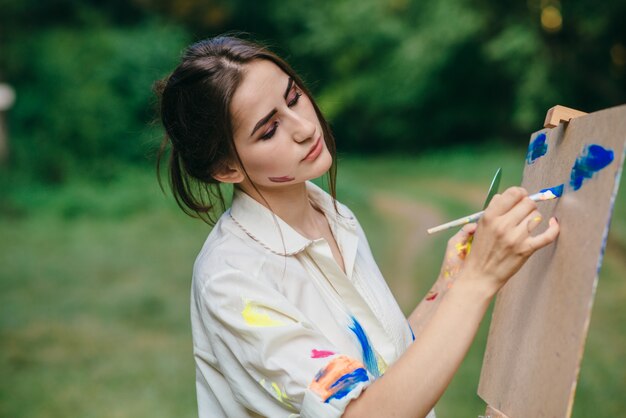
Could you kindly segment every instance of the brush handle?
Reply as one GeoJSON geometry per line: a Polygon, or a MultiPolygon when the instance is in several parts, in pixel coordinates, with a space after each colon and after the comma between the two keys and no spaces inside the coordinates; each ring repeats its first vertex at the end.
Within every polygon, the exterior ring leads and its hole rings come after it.
{"type": "Polygon", "coordinates": [[[443,224],[429,229],[427,231],[428,234],[431,234],[445,230],[455,227],[464,225],[479,220],[483,215],[485,211],[481,211],[443,224]]]}
{"type": "MultiPolygon", "coordinates": [[[[465,216],[461,218],[451,221],[429,229],[426,232],[430,235],[442,231],[469,223],[478,221],[484,214],[485,211],[481,211],[470,215],[465,216]]],[[[539,201],[550,200],[558,197],[551,193],[543,192],[539,192],[528,197],[535,202],[539,201]]]]}

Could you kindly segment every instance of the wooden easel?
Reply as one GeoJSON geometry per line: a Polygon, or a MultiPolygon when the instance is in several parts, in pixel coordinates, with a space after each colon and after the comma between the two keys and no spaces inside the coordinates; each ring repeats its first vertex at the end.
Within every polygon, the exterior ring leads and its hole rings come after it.
{"type": "Polygon", "coordinates": [[[561,123],[568,123],[571,119],[582,116],[587,115],[587,113],[559,105],[556,105],[548,110],[544,123],[544,128],[553,128],[557,127],[561,123]]]}
{"type": "MultiPolygon", "coordinates": [[[[544,124],[544,128],[552,129],[557,127],[562,123],[564,124],[563,129],[565,129],[571,120],[574,118],[587,115],[587,113],[558,105],[548,110],[544,124]]],[[[488,404],[484,416],[480,416],[479,418],[521,418],[519,417],[510,417],[491,405],[488,404]]],[[[495,317],[494,320],[498,320],[495,317]]]]}

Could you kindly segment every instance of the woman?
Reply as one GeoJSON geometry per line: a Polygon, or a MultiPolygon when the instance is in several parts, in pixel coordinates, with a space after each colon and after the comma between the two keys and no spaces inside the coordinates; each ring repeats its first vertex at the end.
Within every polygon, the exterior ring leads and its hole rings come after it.
{"type": "Polygon", "coordinates": [[[157,87],[161,95],[161,117],[171,149],[168,171],[174,195],[182,210],[215,224],[194,265],[191,310],[199,413],[201,417],[301,416],[306,417],[422,417],[430,413],[462,361],[492,297],[536,250],[556,240],[560,228],[552,218],[546,231],[535,236],[530,235],[541,221],[535,205],[519,187],[495,196],[478,225],[468,225],[450,240],[442,273],[431,292],[406,321],[372,257],[364,233],[352,212],[335,200],[335,143],[327,123],[299,76],[279,57],[257,44],[231,37],[219,37],[195,43],[186,50],[178,67],[157,87]],[[218,184],[234,184],[232,206],[215,221],[216,205],[226,206],[218,184]],[[308,181],[329,172],[330,195],[308,181]]]}

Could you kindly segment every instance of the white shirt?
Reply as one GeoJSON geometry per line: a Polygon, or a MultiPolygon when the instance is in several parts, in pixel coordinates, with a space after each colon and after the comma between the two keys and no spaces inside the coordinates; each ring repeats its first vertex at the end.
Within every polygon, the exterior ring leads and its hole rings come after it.
{"type": "Polygon", "coordinates": [[[306,186],[312,203],[324,212],[343,257],[346,273],[337,264],[325,239],[306,239],[262,205],[241,191],[235,191],[231,208],[221,216],[208,237],[194,265],[191,299],[191,314],[199,414],[200,418],[233,417],[340,417],[349,403],[386,370],[407,348],[414,338],[405,317],[398,306],[374,260],[362,229],[349,209],[337,202],[339,213],[335,212],[331,196],[308,181],[306,186]]]}

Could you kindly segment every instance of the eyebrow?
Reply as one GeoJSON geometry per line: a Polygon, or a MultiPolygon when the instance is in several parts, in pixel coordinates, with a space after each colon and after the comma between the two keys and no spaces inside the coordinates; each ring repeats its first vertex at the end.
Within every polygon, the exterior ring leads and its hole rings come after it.
{"type": "MultiPolygon", "coordinates": [[[[257,123],[254,127],[252,131],[250,136],[254,135],[254,134],[258,129],[264,125],[277,113],[277,109],[275,108],[274,108],[265,116],[260,120],[257,123]]],[[[287,87],[284,93],[284,97],[286,100],[293,84],[293,78],[289,76],[287,87]]]]}

